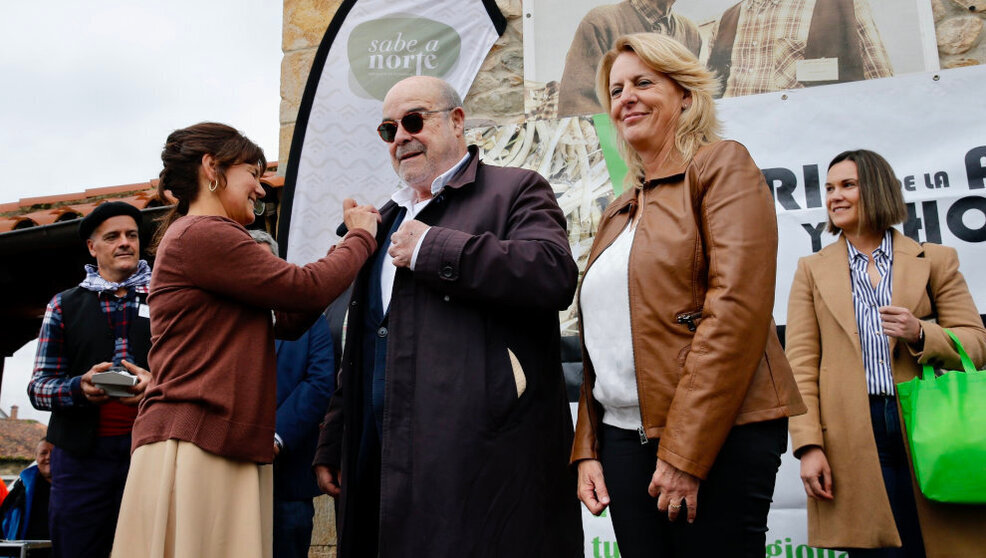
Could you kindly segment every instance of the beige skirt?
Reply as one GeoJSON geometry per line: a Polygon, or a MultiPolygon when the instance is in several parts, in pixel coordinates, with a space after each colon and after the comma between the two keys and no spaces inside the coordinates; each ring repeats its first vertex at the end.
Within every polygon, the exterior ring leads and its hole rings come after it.
{"type": "Polygon", "coordinates": [[[204,557],[271,558],[273,553],[272,537],[273,475],[272,466],[231,460],[208,453],[188,441],[168,440],[139,447],[133,454],[125,489],[112,552],[112,558],[167,558],[204,557]]]}

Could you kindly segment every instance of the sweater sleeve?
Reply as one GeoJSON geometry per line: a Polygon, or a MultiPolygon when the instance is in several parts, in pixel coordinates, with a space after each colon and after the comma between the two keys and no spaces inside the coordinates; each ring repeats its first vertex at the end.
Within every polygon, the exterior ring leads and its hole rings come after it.
{"type": "Polygon", "coordinates": [[[177,250],[172,261],[182,267],[181,272],[192,283],[201,288],[251,305],[287,312],[320,312],[348,287],[365,261],[376,248],[375,240],[366,230],[351,231],[321,259],[303,266],[294,265],[275,256],[264,246],[257,244],[241,226],[227,219],[216,218],[202,220],[187,227],[175,241],[177,250]]]}

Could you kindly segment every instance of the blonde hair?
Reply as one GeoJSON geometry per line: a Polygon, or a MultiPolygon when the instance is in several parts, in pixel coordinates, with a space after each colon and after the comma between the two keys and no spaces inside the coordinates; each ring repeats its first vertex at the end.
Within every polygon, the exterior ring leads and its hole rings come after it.
{"type": "MultiPolygon", "coordinates": [[[[686,47],[672,38],[656,33],[637,33],[619,37],[614,43],[612,49],[605,53],[599,63],[596,80],[596,91],[599,102],[608,114],[611,108],[611,99],[609,93],[611,68],[617,57],[624,52],[634,53],[646,65],[677,83],[683,89],[691,95],[692,103],[678,118],[674,141],[675,147],[685,161],[690,160],[699,148],[719,140],[720,125],[715,112],[714,95],[718,92],[719,84],[713,73],[706,69],[686,47]]],[[[640,156],[618,133],[618,143],[621,155],[629,168],[624,182],[627,187],[635,186],[644,180],[644,167],[640,156]]]]}

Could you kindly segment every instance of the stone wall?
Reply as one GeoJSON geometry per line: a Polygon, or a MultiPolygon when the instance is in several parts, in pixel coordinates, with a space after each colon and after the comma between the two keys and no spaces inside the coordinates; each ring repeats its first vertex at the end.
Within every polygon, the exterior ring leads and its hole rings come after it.
{"type": "MultiPolygon", "coordinates": [[[[508,23],[507,30],[492,48],[464,102],[471,122],[494,121],[499,124],[518,122],[524,120],[524,95],[522,29],[522,0],[496,0],[508,23]]],[[[284,55],[281,67],[280,141],[279,148],[280,174],[285,172],[298,109],[315,53],[329,23],[340,5],[342,0],[284,0],[282,51],[284,55]]],[[[949,68],[986,63],[986,43],[983,39],[986,20],[986,0],[930,0],[934,15],[941,67],[949,68]]],[[[321,558],[335,557],[335,529],[331,498],[324,496],[316,500],[316,527],[310,556],[321,558]]]]}
{"type": "Polygon", "coordinates": [[[984,27],[986,20],[986,0],[931,0],[935,23],[940,62],[942,69],[981,64],[986,61],[986,45],[984,27]]]}
{"type": "Polygon", "coordinates": [[[497,0],[497,4],[508,23],[506,31],[496,42],[482,65],[479,73],[464,101],[466,113],[471,120],[493,120],[498,124],[502,124],[524,121],[524,90],[522,24],[522,0],[497,0]]]}
{"type": "MultiPolygon", "coordinates": [[[[328,25],[342,1],[340,0],[284,0],[282,40],[282,51],[284,55],[282,59],[280,89],[281,100],[279,112],[280,134],[278,157],[279,162],[287,162],[295,121],[308,76],[316,51],[328,25]]],[[[280,174],[284,174],[287,164],[280,165],[280,174]]]]}
{"type": "Polygon", "coordinates": [[[308,558],[336,558],[336,541],[337,540],[333,498],[324,494],[315,500],[315,517],[313,534],[308,558]]]}

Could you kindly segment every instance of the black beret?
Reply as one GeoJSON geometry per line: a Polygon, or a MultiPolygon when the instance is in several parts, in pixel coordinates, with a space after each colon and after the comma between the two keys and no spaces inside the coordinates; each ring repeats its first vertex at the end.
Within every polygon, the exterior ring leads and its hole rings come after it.
{"type": "Polygon", "coordinates": [[[141,211],[134,206],[124,202],[115,201],[113,202],[105,202],[97,206],[93,211],[83,218],[79,226],[79,234],[82,239],[88,239],[96,228],[106,220],[112,217],[119,216],[129,216],[133,218],[140,231],[141,219],[141,211]]]}

